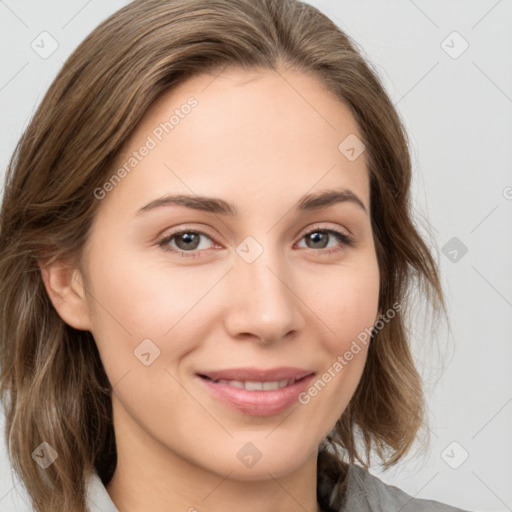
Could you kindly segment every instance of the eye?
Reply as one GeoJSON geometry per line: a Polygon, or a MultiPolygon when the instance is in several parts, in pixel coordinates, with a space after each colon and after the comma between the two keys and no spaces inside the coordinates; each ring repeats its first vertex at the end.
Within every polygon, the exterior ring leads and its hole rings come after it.
{"type": "MultiPolygon", "coordinates": [[[[203,239],[213,242],[212,237],[205,233],[194,229],[183,229],[166,236],[157,243],[163,250],[174,253],[180,256],[193,258],[201,256],[201,251],[210,248],[206,241],[206,248],[202,243],[203,239]]],[[[316,253],[329,254],[342,250],[344,246],[350,246],[354,245],[354,240],[348,234],[332,229],[321,228],[315,227],[302,236],[301,241],[305,239],[311,242],[306,248],[311,249],[316,253]],[[334,246],[329,246],[330,241],[334,241],[334,246]]]]}
{"type": "Polygon", "coordinates": [[[354,242],[353,238],[347,234],[337,230],[332,229],[320,228],[316,227],[304,234],[301,240],[305,239],[311,242],[307,248],[318,249],[322,250],[323,253],[333,253],[344,249],[340,246],[353,246],[354,242]],[[329,241],[335,241],[334,246],[328,247],[329,241]]]}
{"type": "Polygon", "coordinates": [[[201,254],[191,251],[197,251],[206,249],[209,247],[201,247],[201,239],[205,238],[212,241],[212,238],[208,235],[202,232],[190,229],[186,229],[174,233],[161,240],[158,244],[164,250],[174,252],[181,256],[188,257],[197,257],[201,254]]]}

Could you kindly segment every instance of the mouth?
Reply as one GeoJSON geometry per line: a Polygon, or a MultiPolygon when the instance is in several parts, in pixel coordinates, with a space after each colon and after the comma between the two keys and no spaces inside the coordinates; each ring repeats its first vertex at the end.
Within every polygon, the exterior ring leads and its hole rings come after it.
{"type": "Polygon", "coordinates": [[[224,384],[241,389],[244,389],[248,391],[253,391],[276,390],[290,386],[306,377],[267,381],[249,381],[218,379],[213,379],[205,375],[199,374],[199,377],[210,381],[214,383],[224,384]]]}
{"type": "Polygon", "coordinates": [[[298,395],[305,390],[316,373],[314,371],[287,367],[268,370],[262,370],[250,368],[244,368],[228,370],[203,372],[194,374],[200,383],[214,399],[242,413],[257,416],[272,416],[288,409],[298,402],[298,395]]]}

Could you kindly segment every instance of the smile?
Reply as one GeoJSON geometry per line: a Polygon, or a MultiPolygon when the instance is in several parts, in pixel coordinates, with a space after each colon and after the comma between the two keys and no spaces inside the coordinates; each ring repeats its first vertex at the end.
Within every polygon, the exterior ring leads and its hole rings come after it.
{"type": "Polygon", "coordinates": [[[215,380],[205,377],[207,379],[211,380],[216,383],[225,384],[238,388],[245,389],[249,391],[274,390],[286,387],[291,385],[299,379],[291,378],[293,379],[285,379],[281,380],[260,382],[256,381],[245,381],[231,380],[219,379],[215,380]]]}
{"type": "Polygon", "coordinates": [[[210,397],[223,405],[242,413],[255,416],[270,416],[278,414],[288,409],[298,403],[298,397],[308,386],[315,374],[314,371],[296,368],[283,367],[269,370],[263,370],[248,368],[202,372],[195,375],[197,380],[210,397]]]}

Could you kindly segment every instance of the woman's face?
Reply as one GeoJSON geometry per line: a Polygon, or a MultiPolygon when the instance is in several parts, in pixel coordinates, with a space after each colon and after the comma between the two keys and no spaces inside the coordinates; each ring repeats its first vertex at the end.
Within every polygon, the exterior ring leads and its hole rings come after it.
{"type": "Polygon", "coordinates": [[[202,74],[191,78],[153,104],[118,158],[110,182],[94,194],[102,201],[83,254],[83,273],[89,324],[113,389],[114,422],[118,447],[130,447],[144,465],[161,468],[178,460],[220,475],[247,480],[286,474],[310,458],[347,406],[361,377],[368,347],[360,343],[355,351],[353,341],[375,323],[378,313],[379,274],[370,221],[369,179],[359,130],[348,108],[323,88],[315,77],[297,72],[250,72],[230,69],[218,76],[202,74]],[[338,192],[337,200],[315,200],[321,193],[338,192]]]}

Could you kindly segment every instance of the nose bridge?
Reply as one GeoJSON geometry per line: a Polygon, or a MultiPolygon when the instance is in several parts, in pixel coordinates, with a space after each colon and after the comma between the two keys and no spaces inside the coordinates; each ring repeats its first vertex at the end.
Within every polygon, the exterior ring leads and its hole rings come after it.
{"type": "Polygon", "coordinates": [[[291,332],[301,328],[301,316],[299,308],[299,301],[293,292],[294,284],[291,270],[288,266],[282,251],[268,243],[264,250],[251,262],[251,258],[245,258],[243,252],[236,256],[235,265],[231,278],[236,281],[233,287],[236,291],[233,295],[227,318],[227,327],[232,336],[247,335],[251,334],[266,342],[276,341],[291,332]]]}

